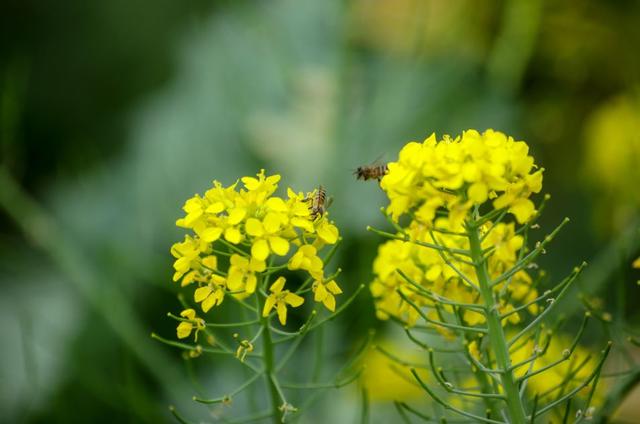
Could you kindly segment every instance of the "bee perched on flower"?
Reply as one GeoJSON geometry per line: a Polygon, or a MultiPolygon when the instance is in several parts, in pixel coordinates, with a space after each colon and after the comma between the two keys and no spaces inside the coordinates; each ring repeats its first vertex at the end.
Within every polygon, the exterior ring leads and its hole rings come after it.
{"type": "MultiPolygon", "coordinates": [[[[267,175],[263,169],[255,176],[247,176],[226,187],[217,181],[203,195],[197,194],[186,201],[183,207],[185,214],[175,222],[177,226],[189,232],[170,248],[175,259],[173,279],[187,295],[180,295],[185,309],[179,316],[168,314],[179,322],[177,329],[178,338],[185,339],[195,331],[195,336],[204,331],[212,348],[175,342],[153,335],[157,339],[173,346],[189,350],[189,357],[196,357],[203,353],[225,354],[237,359],[256,373],[241,389],[245,388],[263,375],[272,404],[268,414],[279,423],[286,415],[298,411],[285,398],[286,388],[279,383],[278,372],[295,351],[306,333],[327,322],[331,316],[313,320],[323,308],[333,314],[339,312],[351,302],[363,287],[355,291],[340,310],[336,310],[336,297],[343,292],[337,281],[339,270],[328,275],[326,268],[340,241],[338,229],[326,211],[325,191],[322,186],[310,193],[297,192],[288,187],[285,198],[276,194],[281,177],[277,175],[267,175]],[[273,327],[278,325],[285,326],[292,309],[302,309],[303,305],[312,305],[305,323],[294,332],[284,332],[273,327]],[[229,298],[237,307],[245,309],[242,320],[234,323],[224,323],[215,318],[216,312],[229,298]],[[305,282],[296,284],[288,282],[282,272],[299,271],[306,275],[305,282]],[[235,326],[241,329],[232,334],[236,349],[224,342],[223,334],[213,334],[235,326]],[[291,346],[287,354],[278,360],[275,346],[290,341],[291,346]],[[197,315],[190,303],[198,304],[202,314],[197,315]],[[253,334],[245,338],[240,333],[254,328],[253,334]],[[246,320],[246,313],[253,315],[253,319],[246,320]]],[[[212,400],[194,398],[198,402],[231,404],[232,396],[226,395],[212,400]]],[[[334,387],[337,382],[327,382],[334,387]]]]}
{"type": "Polygon", "coordinates": [[[533,422],[547,414],[590,408],[591,394],[578,402],[577,393],[588,387],[593,391],[610,345],[580,373],[572,373],[559,366],[573,357],[588,319],[586,315],[574,341],[566,345],[560,358],[547,359],[547,351],[555,330],[544,323],[580,273],[584,265],[577,268],[565,279],[541,293],[540,276],[531,275],[537,259],[568,219],[530,249],[526,246],[529,234],[544,202],[537,208],[531,197],[542,190],[543,169],[536,165],[527,144],[499,132],[469,130],[456,137],[445,136],[439,140],[433,134],[423,142],[410,142],[401,149],[397,161],[388,163],[388,171],[381,180],[380,186],[390,202],[383,210],[394,230],[389,232],[368,228],[389,240],[380,246],[373,264],[374,279],[370,285],[379,319],[399,321],[410,340],[428,352],[428,365],[435,379],[429,384],[413,369],[413,375],[426,394],[457,418],[471,419],[475,422],[533,422]],[[525,389],[532,378],[531,387],[536,387],[546,373],[561,374],[567,390],[533,393],[534,399],[527,398],[525,389]],[[451,368],[468,367],[467,374],[449,373],[435,362],[442,354],[451,368]],[[415,333],[431,329],[441,337],[425,339],[415,333]],[[523,345],[535,347],[530,353],[523,345]]]}

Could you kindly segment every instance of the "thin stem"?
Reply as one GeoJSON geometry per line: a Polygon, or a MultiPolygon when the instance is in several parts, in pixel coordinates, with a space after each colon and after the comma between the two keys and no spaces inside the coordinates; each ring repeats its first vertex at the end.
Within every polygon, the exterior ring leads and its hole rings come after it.
{"type": "Polygon", "coordinates": [[[416,240],[412,240],[408,235],[401,236],[394,234],[375,229],[375,228],[368,226],[367,230],[375,233],[386,238],[404,241],[413,243],[421,246],[430,248],[436,250],[440,250],[451,251],[451,252],[467,256],[471,255],[469,251],[464,249],[445,249],[440,246],[434,244],[423,242],[416,240]]]}
{"type": "Polygon", "coordinates": [[[396,269],[396,271],[404,280],[415,288],[416,292],[426,297],[430,300],[437,303],[475,310],[477,311],[484,312],[486,308],[482,305],[458,302],[444,297],[420,285],[414,281],[400,269],[396,269]]]}
{"type": "Polygon", "coordinates": [[[274,370],[274,362],[273,345],[269,325],[269,321],[268,317],[262,318],[263,332],[263,359],[266,379],[265,379],[268,391],[270,395],[273,421],[275,423],[281,423],[281,413],[279,407],[279,395],[272,378],[272,374],[274,370]]]}
{"type": "Polygon", "coordinates": [[[472,327],[461,325],[453,324],[431,319],[422,311],[422,309],[411,300],[400,290],[396,290],[399,296],[413,308],[425,321],[438,326],[454,330],[459,330],[471,332],[476,332],[485,334],[488,333],[488,329],[481,327],[472,327]]]}
{"type": "Polygon", "coordinates": [[[235,390],[227,395],[222,396],[217,398],[209,399],[205,399],[194,396],[193,400],[197,402],[207,404],[224,403],[228,403],[232,401],[233,397],[241,392],[248,387],[262,375],[261,373],[256,373],[256,374],[240,386],[235,390]]]}
{"type": "Polygon", "coordinates": [[[456,407],[446,402],[439,397],[435,393],[419,376],[415,369],[411,369],[411,372],[420,385],[438,404],[442,405],[445,409],[450,410],[454,412],[463,416],[477,420],[479,422],[494,424],[504,424],[504,422],[491,419],[480,416],[467,412],[456,407]]]}

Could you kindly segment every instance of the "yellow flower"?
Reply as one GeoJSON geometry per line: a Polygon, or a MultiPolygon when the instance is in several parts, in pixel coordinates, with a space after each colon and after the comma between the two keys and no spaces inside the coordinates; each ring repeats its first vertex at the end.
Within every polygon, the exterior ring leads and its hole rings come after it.
{"type": "Polygon", "coordinates": [[[234,291],[244,290],[250,294],[255,292],[257,283],[257,277],[254,273],[264,271],[266,268],[266,262],[258,260],[253,257],[249,259],[237,254],[233,254],[230,258],[230,265],[228,273],[227,283],[229,290],[234,291]]]}
{"type": "Polygon", "coordinates": [[[219,275],[211,274],[209,283],[196,289],[194,295],[194,301],[201,304],[203,312],[208,312],[213,306],[220,305],[224,299],[226,280],[219,275]]]}
{"type": "Polygon", "coordinates": [[[196,240],[189,236],[185,236],[185,240],[183,242],[175,243],[171,249],[171,253],[176,259],[173,266],[175,271],[173,278],[173,281],[177,281],[185,275],[198,262],[200,253],[199,244],[196,240]]]}
{"type": "Polygon", "coordinates": [[[185,309],[179,315],[190,321],[182,321],[178,324],[177,329],[177,336],[180,340],[188,337],[195,328],[195,339],[197,342],[197,336],[199,331],[205,328],[205,323],[203,319],[196,317],[196,313],[194,309],[185,309]]]}
{"type": "Polygon", "coordinates": [[[632,266],[633,268],[640,269],[640,257],[637,258],[637,259],[633,261],[632,266]]]}
{"type": "Polygon", "coordinates": [[[308,271],[313,276],[318,279],[322,278],[323,268],[323,261],[317,254],[317,249],[311,245],[302,245],[288,261],[288,269],[291,270],[302,269],[308,271]]]}
{"type": "Polygon", "coordinates": [[[322,302],[326,308],[332,312],[336,311],[335,310],[336,303],[334,295],[340,294],[343,292],[334,280],[325,283],[319,280],[318,280],[313,283],[312,289],[314,293],[314,300],[317,302],[322,302]]]}
{"type": "Polygon", "coordinates": [[[262,221],[255,218],[249,218],[244,226],[247,234],[254,237],[251,252],[252,256],[257,260],[264,261],[269,255],[272,252],[280,256],[286,255],[289,250],[289,242],[284,238],[280,236],[281,229],[283,225],[283,221],[279,214],[274,212],[268,212],[265,216],[262,221]]]}
{"type": "Polygon", "coordinates": [[[262,314],[263,317],[267,317],[275,306],[279,320],[282,325],[286,325],[287,311],[287,305],[294,307],[298,307],[304,303],[304,298],[292,293],[288,290],[283,290],[286,279],[284,277],[280,277],[271,285],[270,290],[271,294],[266,298],[262,314]]]}

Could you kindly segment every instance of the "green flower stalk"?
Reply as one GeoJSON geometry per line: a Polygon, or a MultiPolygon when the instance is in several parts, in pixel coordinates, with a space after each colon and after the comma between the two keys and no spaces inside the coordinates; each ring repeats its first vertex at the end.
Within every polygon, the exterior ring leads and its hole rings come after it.
{"type": "MultiPolygon", "coordinates": [[[[222,396],[210,399],[193,397],[199,403],[231,405],[234,398],[260,379],[264,381],[266,409],[244,419],[270,419],[278,423],[300,410],[288,401],[287,389],[318,389],[338,387],[353,382],[359,373],[347,367],[328,383],[294,383],[282,381],[281,374],[307,334],[332,319],[350,304],[364,286],[359,288],[337,308],[336,298],[343,293],[336,280],[341,270],[327,276],[326,268],[340,242],[339,231],[323,209],[318,213],[318,192],[298,193],[289,188],[285,199],[275,195],[280,175],[267,176],[263,170],[254,177],[244,177],[227,188],[215,180],[204,196],[196,195],[185,202],[185,216],[177,220],[177,225],[190,231],[182,241],[172,245],[171,252],[175,258],[173,279],[188,295],[179,295],[185,309],[178,315],[168,315],[178,321],[176,337],[182,340],[193,336],[195,344],[169,340],[154,334],[155,339],[185,350],[191,359],[203,354],[224,355],[236,358],[251,373],[251,377],[237,388],[222,396]],[[321,318],[313,307],[303,325],[294,331],[280,329],[274,322],[286,327],[290,310],[300,308],[310,301],[330,313],[321,318]],[[228,299],[234,303],[242,318],[235,322],[219,322],[209,317],[228,299]],[[288,284],[283,273],[298,270],[307,274],[307,279],[297,287],[288,284]],[[224,340],[224,330],[252,331],[254,335],[245,339],[233,333],[233,345],[224,340]],[[207,346],[198,343],[200,333],[205,333],[207,346]]],[[[185,420],[173,409],[179,420],[185,420]]]]}
{"type": "MultiPolygon", "coordinates": [[[[594,389],[611,345],[605,348],[599,358],[585,354],[578,342],[589,319],[587,315],[573,342],[557,335],[557,328],[548,325],[547,319],[581,272],[584,264],[563,281],[542,293],[538,288],[543,272],[534,277],[535,262],[568,219],[531,249],[527,248],[529,233],[544,204],[537,208],[530,197],[542,189],[543,170],[536,166],[526,144],[491,129],[482,134],[470,129],[455,139],[447,136],[438,142],[433,134],[422,143],[411,142],[401,150],[397,161],[388,164],[388,171],[379,184],[391,201],[384,211],[395,232],[370,229],[390,240],[380,246],[373,268],[375,277],[371,285],[378,317],[400,322],[411,340],[428,352],[429,379],[413,371],[416,380],[431,398],[452,415],[486,423],[532,423],[551,411],[561,418],[573,410],[585,411],[590,408],[594,389]],[[423,338],[413,333],[432,329],[438,336],[423,338]],[[437,365],[443,355],[449,368],[437,365]],[[465,366],[466,372],[450,371],[465,366]]],[[[395,404],[403,414],[422,415],[402,401],[395,404]]]]}

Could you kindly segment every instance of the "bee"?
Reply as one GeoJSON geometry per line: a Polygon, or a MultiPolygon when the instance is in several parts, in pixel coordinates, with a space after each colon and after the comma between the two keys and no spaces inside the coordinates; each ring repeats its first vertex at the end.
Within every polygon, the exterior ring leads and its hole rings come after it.
{"type": "Polygon", "coordinates": [[[388,170],[388,164],[381,164],[373,163],[375,164],[360,166],[353,173],[358,180],[366,181],[372,179],[376,179],[379,183],[383,176],[387,174],[388,170]]]}
{"type": "Polygon", "coordinates": [[[323,216],[328,206],[327,201],[326,193],[326,189],[320,184],[317,189],[313,192],[311,196],[306,198],[305,200],[310,203],[309,208],[311,219],[315,221],[318,218],[323,216]]]}

